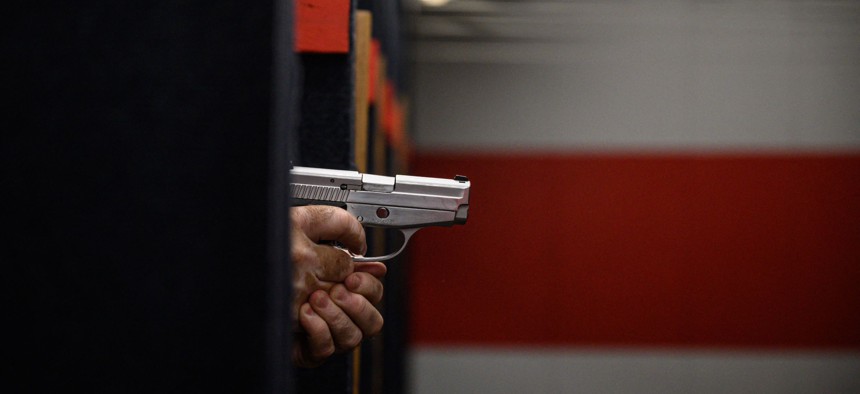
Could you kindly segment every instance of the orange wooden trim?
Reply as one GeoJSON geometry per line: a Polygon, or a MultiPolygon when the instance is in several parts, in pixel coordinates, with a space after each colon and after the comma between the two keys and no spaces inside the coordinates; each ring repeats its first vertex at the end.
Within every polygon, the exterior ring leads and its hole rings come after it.
{"type": "Polygon", "coordinates": [[[371,75],[369,68],[371,45],[372,15],[370,11],[357,10],[355,21],[355,93],[355,159],[356,169],[361,172],[368,172],[368,151],[369,101],[369,91],[372,85],[370,81],[371,75]]]}
{"type": "Polygon", "coordinates": [[[352,394],[360,394],[360,380],[361,348],[361,344],[354,349],[353,354],[353,385],[352,394]]]}
{"type": "Polygon", "coordinates": [[[350,0],[296,0],[295,36],[295,47],[297,52],[334,53],[349,53],[350,16],[351,4],[350,0]]]}

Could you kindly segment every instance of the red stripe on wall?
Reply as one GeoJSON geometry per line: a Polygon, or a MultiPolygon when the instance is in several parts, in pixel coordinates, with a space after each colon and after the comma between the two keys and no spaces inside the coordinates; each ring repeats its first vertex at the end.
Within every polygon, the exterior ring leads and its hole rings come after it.
{"type": "Polygon", "coordinates": [[[473,185],[469,222],[463,227],[423,229],[412,241],[412,343],[423,345],[532,345],[609,346],[860,348],[860,154],[674,155],[449,155],[418,153],[411,167],[416,175],[447,177],[457,174],[469,175],[473,185]]]}

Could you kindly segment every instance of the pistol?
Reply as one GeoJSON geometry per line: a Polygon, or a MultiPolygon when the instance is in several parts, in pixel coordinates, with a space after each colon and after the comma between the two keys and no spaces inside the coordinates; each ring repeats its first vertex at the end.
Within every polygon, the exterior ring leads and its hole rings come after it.
{"type": "Polygon", "coordinates": [[[353,256],[354,261],[361,262],[390,260],[401,253],[414,233],[427,226],[451,226],[455,224],[465,224],[468,218],[470,183],[467,177],[458,175],[452,179],[397,175],[393,177],[361,173],[356,171],[326,169],[294,166],[291,170],[290,192],[293,205],[333,205],[343,207],[364,226],[398,229],[404,236],[403,244],[396,252],[378,257],[353,256]]]}

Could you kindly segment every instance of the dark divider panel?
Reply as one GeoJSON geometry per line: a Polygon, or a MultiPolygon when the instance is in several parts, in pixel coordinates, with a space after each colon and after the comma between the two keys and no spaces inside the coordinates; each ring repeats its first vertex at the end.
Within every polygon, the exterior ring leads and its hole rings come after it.
{"type": "Polygon", "coordinates": [[[289,300],[287,174],[290,122],[294,122],[293,52],[283,44],[291,42],[291,3],[278,1],[214,1],[198,2],[144,1],[128,2],[22,2],[7,19],[2,37],[7,68],[4,138],[1,157],[4,191],[3,293],[7,301],[6,326],[11,328],[4,351],[3,385],[15,392],[283,392],[293,386],[289,361],[292,329],[284,300],[289,300]]]}
{"type": "Polygon", "coordinates": [[[308,53],[300,55],[303,78],[303,87],[301,105],[301,118],[299,128],[299,153],[295,163],[304,166],[348,170],[355,170],[354,149],[354,74],[353,70],[354,58],[352,54],[329,54],[308,53]]]}
{"type": "MultiPolygon", "coordinates": [[[[298,131],[298,154],[294,157],[293,164],[302,166],[349,170],[355,170],[354,149],[354,52],[354,36],[349,36],[349,53],[303,53],[299,55],[302,81],[301,110],[298,131]]],[[[321,366],[314,368],[296,368],[295,372],[297,392],[305,394],[321,393],[353,393],[353,360],[352,351],[344,354],[333,355],[321,366]]],[[[354,18],[354,7],[350,7],[350,26],[354,18]]]]}
{"type": "MultiPolygon", "coordinates": [[[[382,393],[400,393],[405,392],[406,388],[407,361],[406,356],[408,343],[409,301],[409,268],[410,260],[406,252],[387,264],[385,309],[383,315],[387,326],[382,345],[385,350],[382,366],[385,372],[383,382],[382,393]]],[[[403,243],[403,236],[392,230],[386,230],[386,244],[393,250],[403,243]]],[[[387,161],[389,167],[388,172],[394,174],[400,171],[396,164],[395,153],[390,147],[386,153],[389,157],[387,161]]]]}

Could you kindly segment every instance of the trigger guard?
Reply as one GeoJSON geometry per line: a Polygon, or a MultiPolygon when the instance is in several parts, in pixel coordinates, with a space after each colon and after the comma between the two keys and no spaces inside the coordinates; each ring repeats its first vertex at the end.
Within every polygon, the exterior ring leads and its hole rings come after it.
{"type": "Polygon", "coordinates": [[[400,230],[404,237],[403,245],[395,252],[387,255],[375,257],[353,256],[353,262],[376,262],[387,261],[392,259],[398,256],[406,247],[411,236],[415,234],[420,228],[412,228],[408,229],[400,229],[400,230]]]}

